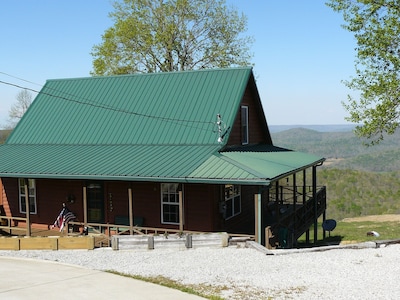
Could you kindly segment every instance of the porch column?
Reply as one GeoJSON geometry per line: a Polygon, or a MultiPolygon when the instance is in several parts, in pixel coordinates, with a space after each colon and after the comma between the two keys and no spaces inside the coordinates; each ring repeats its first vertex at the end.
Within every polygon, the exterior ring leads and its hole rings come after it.
{"type": "Polygon", "coordinates": [[[260,244],[261,244],[261,223],[262,219],[261,215],[262,211],[261,198],[261,194],[259,191],[259,193],[254,195],[254,199],[255,215],[255,241],[260,244]]]}
{"type": "Polygon", "coordinates": [[[183,232],[184,227],[183,220],[184,222],[183,211],[183,196],[182,191],[179,191],[178,195],[179,199],[179,228],[180,232],[183,232]]]}
{"type": "Polygon", "coordinates": [[[318,219],[318,208],[316,196],[317,192],[316,173],[316,166],[313,166],[312,169],[312,185],[313,193],[312,191],[313,196],[314,206],[314,244],[317,244],[317,239],[318,239],[317,235],[318,219]]]}
{"type": "MultiPolygon", "coordinates": [[[[306,203],[307,193],[306,176],[307,171],[305,168],[303,171],[303,207],[306,203]]],[[[306,243],[309,244],[310,238],[310,228],[308,228],[306,232],[306,243]]]]}
{"type": "Polygon", "coordinates": [[[24,180],[25,204],[26,216],[26,236],[31,236],[31,230],[30,215],[29,192],[29,181],[26,177],[24,180]]]}
{"type": "Polygon", "coordinates": [[[291,246],[295,245],[297,241],[295,240],[296,238],[296,214],[297,196],[296,177],[296,173],[294,173],[293,176],[293,213],[294,211],[293,218],[293,231],[292,235],[293,237],[291,246]]]}
{"type": "Polygon", "coordinates": [[[87,187],[85,186],[83,186],[83,219],[84,225],[86,228],[87,224],[87,187]]]}
{"type": "Polygon", "coordinates": [[[132,189],[130,188],[128,188],[128,192],[129,210],[129,229],[130,235],[133,235],[134,218],[133,215],[133,202],[132,189]]]}

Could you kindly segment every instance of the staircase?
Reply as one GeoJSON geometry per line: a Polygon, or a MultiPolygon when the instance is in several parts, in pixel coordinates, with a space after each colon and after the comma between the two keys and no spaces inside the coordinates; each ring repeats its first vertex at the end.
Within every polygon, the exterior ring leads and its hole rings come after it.
{"type": "Polygon", "coordinates": [[[287,208],[284,213],[280,215],[279,220],[269,226],[268,227],[269,237],[265,244],[269,248],[291,248],[297,239],[305,233],[324,212],[326,209],[326,187],[322,187],[317,191],[315,199],[314,197],[307,200],[304,204],[300,204],[285,206],[287,208]]]}

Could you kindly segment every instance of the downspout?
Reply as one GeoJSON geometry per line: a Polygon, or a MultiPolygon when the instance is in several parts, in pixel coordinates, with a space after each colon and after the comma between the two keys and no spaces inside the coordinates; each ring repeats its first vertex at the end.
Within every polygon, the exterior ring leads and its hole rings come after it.
{"type": "Polygon", "coordinates": [[[133,203],[132,188],[128,188],[128,198],[129,204],[128,202],[129,212],[129,229],[130,235],[133,235],[134,218],[133,215],[133,203]]]}
{"type": "Polygon", "coordinates": [[[258,193],[254,195],[255,215],[255,241],[260,244],[261,244],[262,220],[262,212],[261,189],[260,187],[258,193]]]}

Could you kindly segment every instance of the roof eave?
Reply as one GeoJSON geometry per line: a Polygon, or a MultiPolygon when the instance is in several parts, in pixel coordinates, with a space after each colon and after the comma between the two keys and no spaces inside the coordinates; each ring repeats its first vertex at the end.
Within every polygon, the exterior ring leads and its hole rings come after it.
{"type": "Polygon", "coordinates": [[[139,176],[123,176],[101,175],[86,175],[64,174],[54,174],[10,173],[0,173],[0,178],[19,178],[42,179],[54,179],[77,180],[106,180],[125,181],[148,182],[160,182],[189,183],[212,184],[230,184],[253,185],[269,186],[272,182],[268,179],[258,178],[245,179],[247,178],[205,178],[183,177],[167,177],[159,176],[155,177],[139,176]]]}

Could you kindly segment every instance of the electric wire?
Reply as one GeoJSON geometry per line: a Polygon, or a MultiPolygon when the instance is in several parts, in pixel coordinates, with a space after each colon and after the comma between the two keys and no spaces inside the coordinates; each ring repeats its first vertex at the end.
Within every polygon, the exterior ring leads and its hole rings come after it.
{"type": "MultiPolygon", "coordinates": [[[[199,126],[195,126],[195,124],[207,124],[215,126],[217,122],[196,120],[178,119],[165,117],[139,113],[125,110],[102,104],[98,104],[89,99],[78,96],[60,91],[52,88],[44,87],[52,91],[62,93],[68,95],[69,97],[57,95],[47,92],[43,89],[39,91],[32,88],[22,86],[17,84],[4,81],[0,80],[0,84],[12,86],[20,89],[24,89],[35,93],[44,95],[83,105],[86,105],[103,109],[121,113],[133,115],[141,117],[159,120],[183,126],[206,131],[210,130],[199,126]],[[68,97],[79,98],[80,98],[86,101],[82,101],[70,98],[68,97]]],[[[41,85],[0,71],[0,75],[1,74],[29,83],[41,86],[41,85]]],[[[214,128],[212,131],[216,132],[214,128]]]]}

